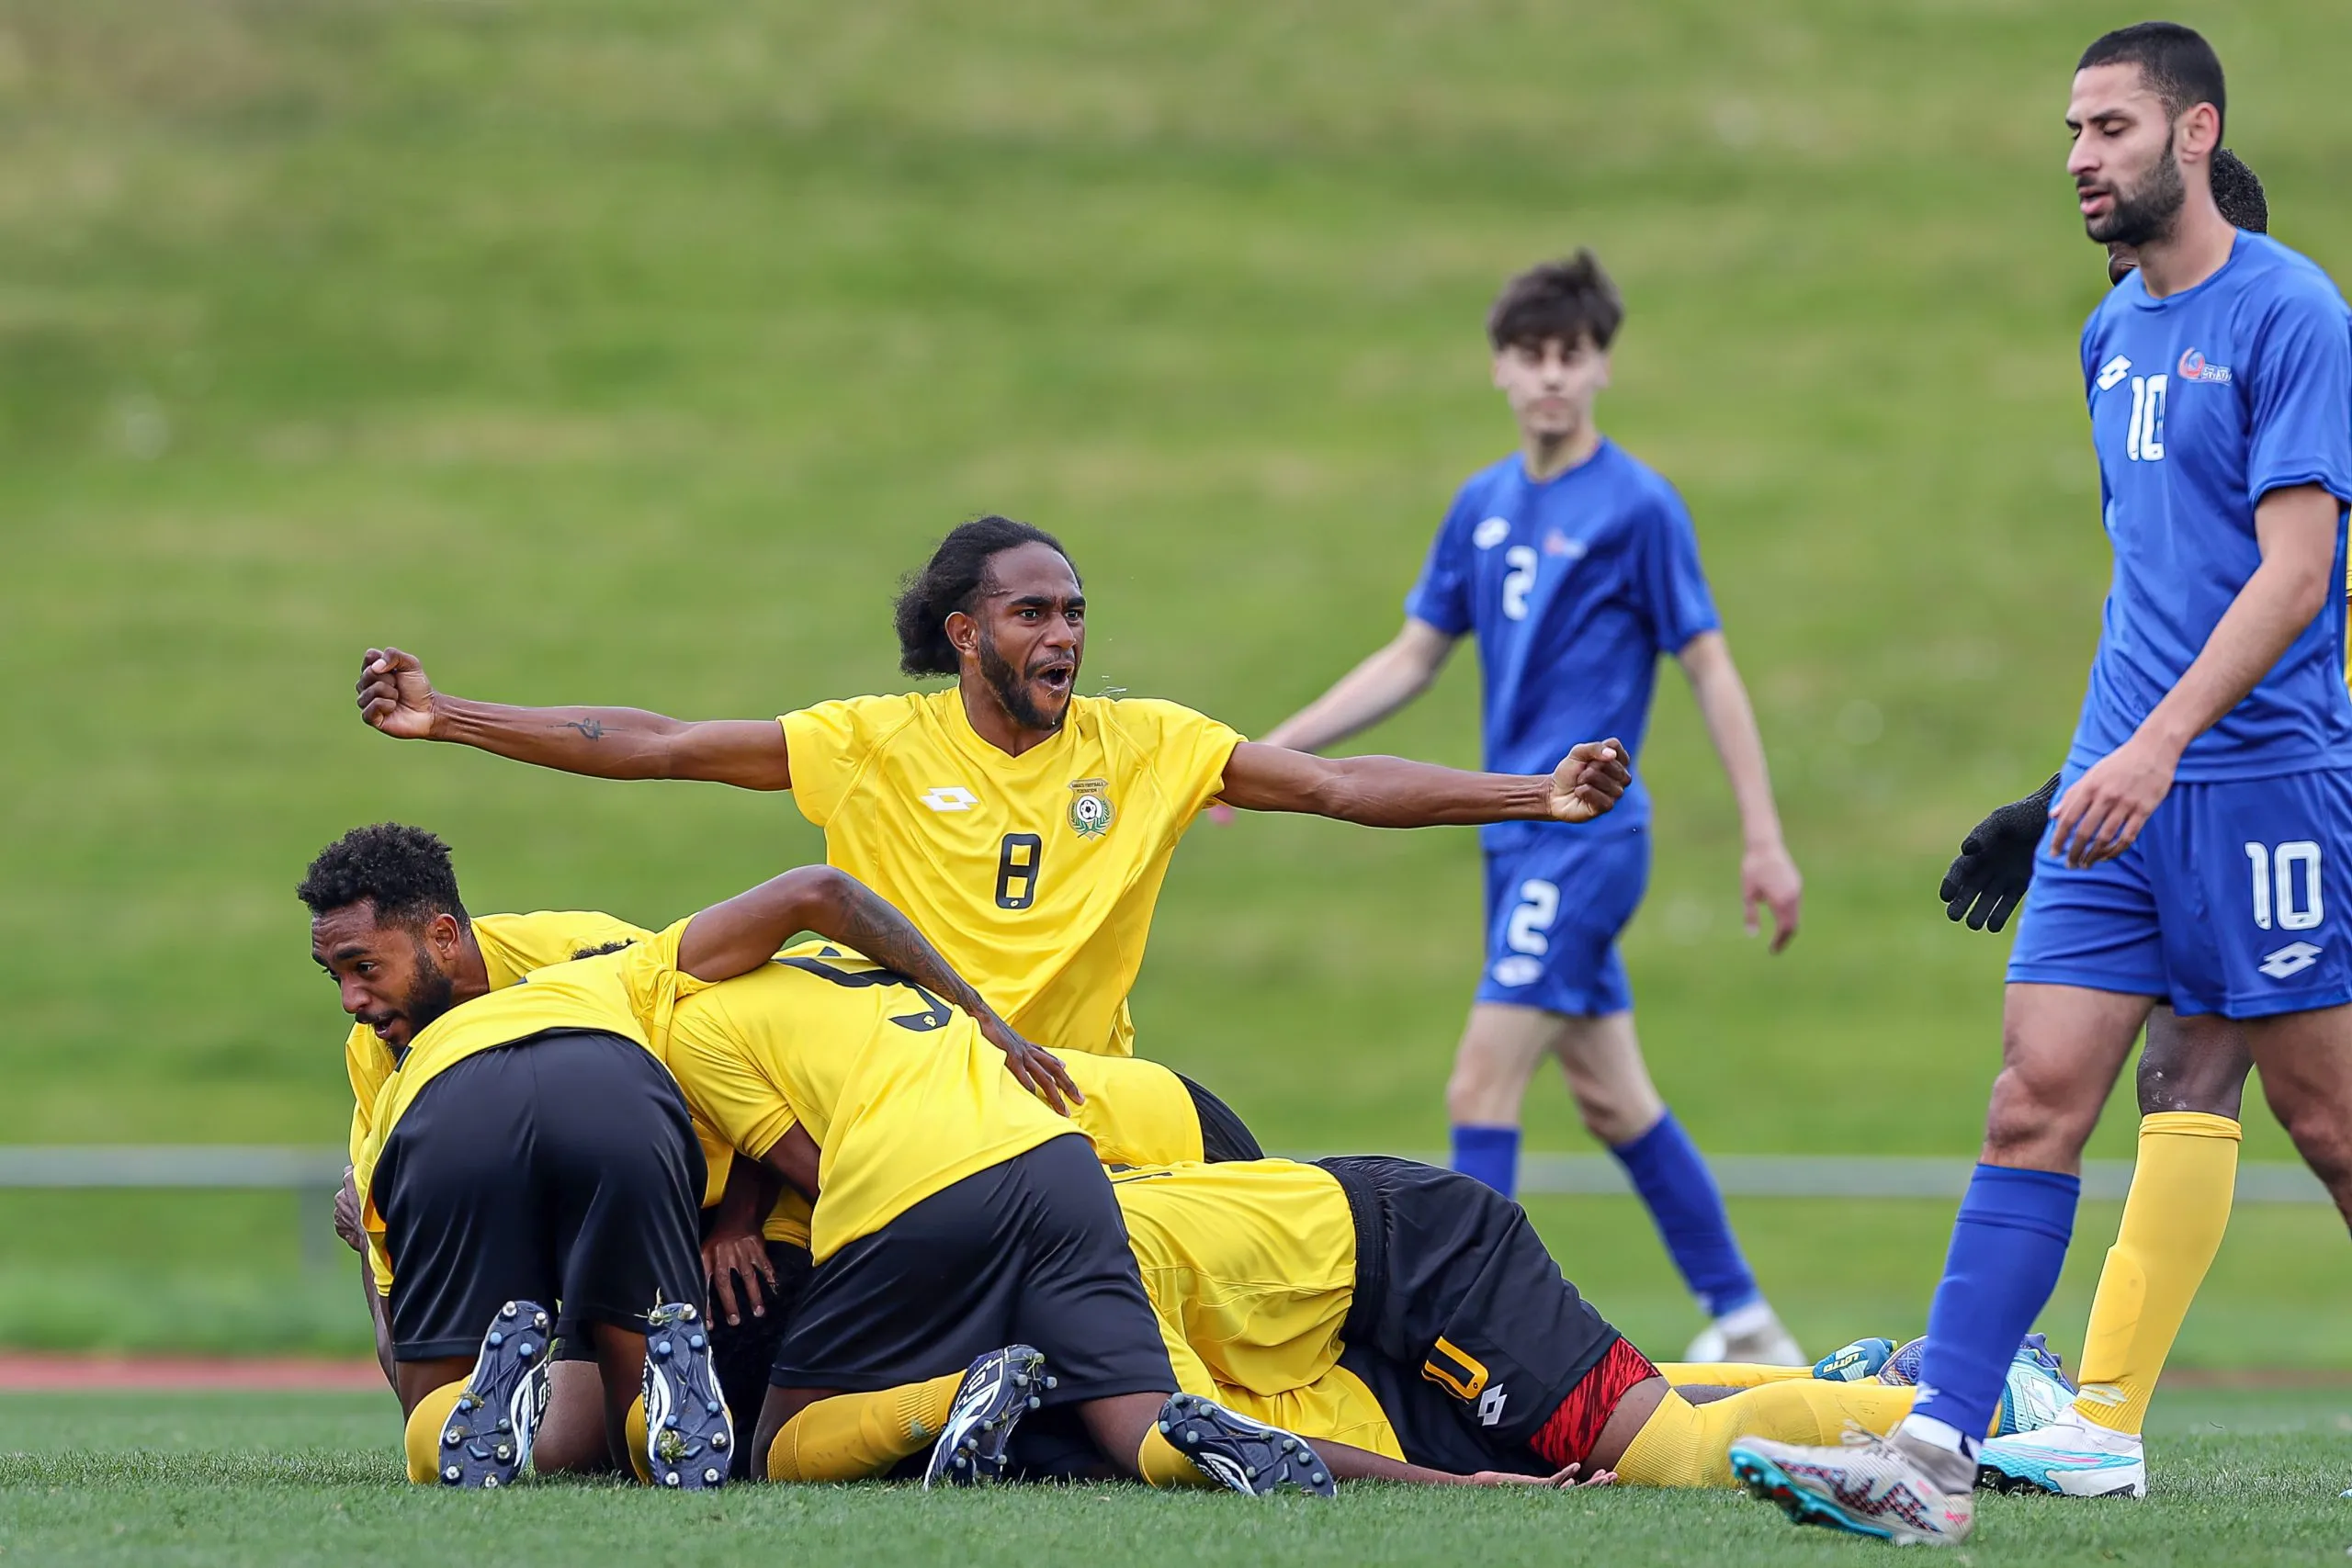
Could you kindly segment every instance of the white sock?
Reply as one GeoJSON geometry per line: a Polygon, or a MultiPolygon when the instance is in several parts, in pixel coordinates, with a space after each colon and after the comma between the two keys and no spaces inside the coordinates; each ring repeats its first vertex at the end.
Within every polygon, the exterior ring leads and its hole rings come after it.
{"type": "Polygon", "coordinates": [[[1759,1297],[1755,1301],[1723,1314],[1715,1320],[1715,1327],[1728,1338],[1748,1337],[1762,1333],[1776,1324],[1776,1315],[1767,1301],[1759,1297]]]}
{"type": "Polygon", "coordinates": [[[1937,1418],[1913,1414],[1905,1417],[1897,1429],[1900,1436],[1970,1459],[1974,1459],[1977,1444],[1959,1429],[1937,1418]]]}

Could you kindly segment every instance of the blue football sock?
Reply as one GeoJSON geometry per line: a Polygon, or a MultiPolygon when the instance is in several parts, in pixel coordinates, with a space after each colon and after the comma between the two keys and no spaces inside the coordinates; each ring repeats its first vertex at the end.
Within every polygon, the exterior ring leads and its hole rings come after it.
{"type": "Polygon", "coordinates": [[[1647,1207],[1671,1257],[1689,1287],[1711,1316],[1715,1318],[1760,1300],[1760,1291],[1735,1237],[1719,1190],[1697,1147],[1669,1111],[1645,1134],[1611,1150],[1647,1207]]]}
{"type": "Polygon", "coordinates": [[[1452,1168],[1480,1181],[1509,1198],[1514,1194],[1521,1130],[1515,1126],[1456,1125],[1452,1130],[1452,1168]]]}
{"type": "Polygon", "coordinates": [[[1919,1380],[1923,1392],[1912,1417],[1939,1423],[1960,1434],[1964,1454],[1988,1430],[2018,1345],[2054,1289],[2068,1247],[2081,1188],[2076,1176],[1979,1164],[1956,1218],[1944,1274],[1932,1301],[1919,1380]]]}

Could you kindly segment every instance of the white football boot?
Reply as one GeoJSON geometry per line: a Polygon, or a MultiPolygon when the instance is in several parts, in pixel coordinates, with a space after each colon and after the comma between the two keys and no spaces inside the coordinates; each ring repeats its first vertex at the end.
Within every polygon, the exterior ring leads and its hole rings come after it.
{"type": "Polygon", "coordinates": [[[2076,1497],[2145,1497],[2147,1488],[2143,1442],[2140,1436],[2117,1432],[2085,1419],[2076,1406],[2071,1404],[2050,1423],[2036,1429],[1988,1440],[1979,1450],[1977,1485],[2004,1493],[2040,1492],[2076,1497]]]}
{"type": "MultiPolygon", "coordinates": [[[[1840,1448],[1797,1446],[1753,1437],[1740,1438],[1728,1451],[1734,1475],[1754,1496],[1779,1505],[1794,1524],[1811,1524],[1884,1540],[1897,1545],[1958,1545],[1973,1529],[1973,1499],[1969,1492],[1948,1492],[1927,1470],[1914,1445],[1902,1439],[1849,1429],[1840,1448]]],[[[1967,1462],[1954,1453],[1949,1459],[1961,1466],[1967,1462]]]]}
{"type": "Polygon", "coordinates": [[[1684,1354],[1685,1361],[1705,1363],[1737,1363],[1776,1366],[1809,1366],[1813,1364],[1767,1302],[1759,1300],[1718,1317],[1693,1340],[1684,1354]]]}

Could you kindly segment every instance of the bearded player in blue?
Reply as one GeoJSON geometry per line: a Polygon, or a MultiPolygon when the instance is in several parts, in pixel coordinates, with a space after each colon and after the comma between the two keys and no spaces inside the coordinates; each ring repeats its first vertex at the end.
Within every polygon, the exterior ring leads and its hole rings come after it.
{"type": "Polygon", "coordinates": [[[2343,930],[2352,846],[2352,707],[2345,684],[2345,502],[2352,496],[2352,322],[2337,289],[2315,265],[2268,238],[2232,229],[2213,204],[2209,174],[2226,109],[2222,67],[2203,38],[2175,24],[2145,23],[2102,37],[2080,59],[2067,116],[2079,208],[2092,240],[2135,245],[2140,266],[2094,310],[2082,338],[2082,367],[2115,566],[2098,653],[2008,969],[2003,1048],[1980,1164],[1962,1201],[1929,1321],[1917,1404],[1896,1433],[1826,1450],[1745,1438],[1731,1450],[1736,1474],[1797,1518],[1905,1542],[1953,1544],[1972,1529],[1976,1456],[2013,1351],[2057,1281],[2077,1206],[2081,1149],[2154,1003],[2238,1022],[2273,1108],[2323,1180],[2352,1163],[2352,942],[2343,930]]]}
{"type": "MultiPolygon", "coordinates": [[[[1687,509],[1666,479],[1600,433],[1592,416],[1624,310],[1617,289],[1590,252],[1533,268],[1508,283],[1487,319],[1495,379],[1519,423],[1522,448],[1463,484],[1407,600],[1404,629],[1313,704],[1267,735],[1270,743],[1317,751],[1393,714],[1428,687],[1459,637],[1475,635],[1482,670],[1485,756],[1494,768],[1553,760],[1589,725],[1603,721],[1638,754],[1661,655],[1681,663],[1734,789],[1746,842],[1740,874],[1748,929],[1768,907],[1779,953],[1797,930],[1803,883],[1785,848],[1751,706],[1722,632],[1687,509]]],[[[1448,1090],[1455,1168],[1510,1195],[1515,1185],[1522,1096],[1544,1056],[1559,1059],[1588,1129],[1619,1158],[1710,1322],[1689,1359],[1799,1363],[1803,1355],[1758,1290],[1702,1156],[1652,1084],[1633,1024],[1631,989],[1616,942],[1642,898],[1649,872],[1649,799],[1638,772],[1610,820],[1593,830],[1532,825],[1486,829],[1487,954],[1448,1090]]]]}

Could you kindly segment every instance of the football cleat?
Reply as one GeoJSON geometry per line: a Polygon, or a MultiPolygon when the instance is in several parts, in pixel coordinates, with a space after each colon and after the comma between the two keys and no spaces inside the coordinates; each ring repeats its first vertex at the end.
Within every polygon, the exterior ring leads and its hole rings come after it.
{"type": "Polygon", "coordinates": [[[2075,1497],[2145,1497],[2147,1488],[2143,1445],[2140,1436],[2117,1432],[2086,1421],[2071,1404],[2039,1429],[1989,1439],[1979,1450],[1977,1485],[2004,1493],[2041,1492],[2075,1497]]]}
{"type": "Polygon", "coordinates": [[[1895,1349],[1891,1339],[1872,1337],[1855,1341],[1814,1364],[1812,1375],[1815,1380],[1856,1382],[1875,1380],[1895,1349]]]}
{"type": "Polygon", "coordinates": [[[707,1327],[698,1308],[689,1303],[661,1303],[650,1314],[643,1384],[648,1460],[652,1484],[668,1489],[700,1490],[721,1488],[729,1478],[734,1440],[731,1420],[713,1369],[707,1327]]]}
{"type": "Polygon", "coordinates": [[[1054,1386],[1055,1380],[1045,1374],[1043,1353],[1027,1345],[1014,1345],[978,1356],[967,1370],[931,1454],[922,1484],[926,1491],[935,1485],[973,1484],[1000,1479],[1005,1472],[1008,1442],[1021,1416],[1041,1405],[1041,1393],[1054,1386]]]}
{"type": "Polygon", "coordinates": [[[2007,1371],[1994,1435],[1996,1438],[2013,1437],[2049,1426],[2072,1405],[2075,1387],[2065,1377],[2060,1359],[2047,1348],[2043,1335],[2033,1334],[2021,1344],[2007,1371]]]}
{"type": "Polygon", "coordinates": [[[477,1361],[442,1431],[437,1478],[447,1486],[490,1489],[511,1484],[528,1464],[538,1425],[546,1409],[549,1386],[549,1319],[546,1310],[528,1301],[510,1301],[502,1307],[486,1332],[477,1361]]]}
{"type": "Polygon", "coordinates": [[[1893,1351],[1883,1363],[1877,1374],[1878,1381],[1885,1384],[1902,1386],[1916,1386],[1919,1381],[1919,1367],[1928,1342],[1924,1336],[1906,1342],[1893,1351]]]}
{"type": "Polygon", "coordinates": [[[1724,1362],[1802,1368],[1813,1363],[1767,1303],[1760,1301],[1713,1321],[1696,1337],[1685,1352],[1685,1361],[1707,1363],[1724,1362]]]}
{"type": "Polygon", "coordinates": [[[1159,1431],[1207,1478],[1241,1494],[1267,1495],[1287,1486],[1318,1497],[1332,1497],[1336,1489],[1329,1470],[1306,1440],[1293,1434],[1250,1419],[1204,1398],[1179,1392],[1167,1401],[1159,1418],[1159,1431]]]}
{"type": "Polygon", "coordinates": [[[1733,1474],[1754,1496],[1778,1505],[1794,1523],[1815,1525],[1882,1539],[1896,1545],[1956,1545],[1965,1540],[1973,1525],[1973,1497],[1967,1493],[1945,1494],[1892,1438],[1849,1430],[1841,1448],[1806,1447],[1744,1437],[1729,1449],[1733,1474]]]}

